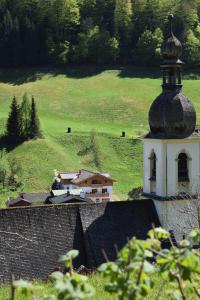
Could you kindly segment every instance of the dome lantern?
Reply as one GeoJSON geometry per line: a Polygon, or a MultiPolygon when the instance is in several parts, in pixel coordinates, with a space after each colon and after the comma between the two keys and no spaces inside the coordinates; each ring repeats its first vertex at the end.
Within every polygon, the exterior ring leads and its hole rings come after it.
{"type": "Polygon", "coordinates": [[[182,67],[183,63],[180,59],[182,52],[182,46],[179,40],[173,34],[172,22],[174,17],[171,13],[168,18],[170,25],[170,36],[164,44],[162,48],[163,64],[162,62],[161,68],[163,76],[163,82],[162,87],[163,91],[155,100],[152,104],[149,111],[149,120],[150,132],[149,137],[158,138],[165,138],[170,139],[179,138],[177,139],[188,137],[194,132],[196,124],[196,113],[191,101],[182,93],[182,67]]]}
{"type": "MultiPolygon", "coordinates": [[[[181,57],[182,53],[182,45],[180,41],[174,36],[173,29],[173,25],[172,25],[174,17],[171,13],[168,17],[168,19],[170,23],[170,36],[164,44],[162,48],[162,55],[164,59],[168,60],[172,60],[176,61],[181,57]]],[[[179,62],[181,62],[180,60],[179,62]]]]}

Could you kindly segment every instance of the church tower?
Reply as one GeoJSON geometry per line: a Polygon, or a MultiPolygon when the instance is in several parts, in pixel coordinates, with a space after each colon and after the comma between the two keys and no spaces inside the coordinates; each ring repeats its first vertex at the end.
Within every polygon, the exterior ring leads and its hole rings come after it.
{"type": "Polygon", "coordinates": [[[182,90],[182,80],[181,76],[183,63],[181,60],[182,50],[182,46],[179,40],[174,36],[172,27],[173,15],[169,15],[170,31],[170,36],[163,46],[162,51],[163,62],[161,66],[163,79],[162,92],[155,100],[152,104],[149,111],[149,122],[150,132],[144,139],[144,195],[152,199],[156,199],[160,201],[188,197],[188,195],[193,196],[200,192],[200,136],[195,132],[196,120],[196,112],[191,102],[184,94],[182,90]]]}

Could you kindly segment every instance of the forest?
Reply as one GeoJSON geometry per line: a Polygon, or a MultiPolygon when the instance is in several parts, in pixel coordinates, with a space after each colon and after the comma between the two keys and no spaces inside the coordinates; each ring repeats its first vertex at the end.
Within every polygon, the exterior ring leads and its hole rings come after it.
{"type": "Polygon", "coordinates": [[[175,16],[174,23],[174,32],[184,45],[183,60],[190,66],[197,66],[200,61],[200,0],[84,0],[0,0],[0,67],[39,66],[47,65],[88,64],[130,64],[147,66],[159,63],[161,46],[164,38],[169,34],[167,19],[167,15],[172,12],[175,16]]]}

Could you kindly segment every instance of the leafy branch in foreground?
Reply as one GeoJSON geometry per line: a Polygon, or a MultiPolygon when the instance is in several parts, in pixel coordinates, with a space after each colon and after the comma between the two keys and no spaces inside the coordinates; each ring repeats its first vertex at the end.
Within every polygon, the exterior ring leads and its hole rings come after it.
{"type": "MultiPolygon", "coordinates": [[[[70,250],[67,254],[60,257],[60,262],[64,262],[65,268],[69,271],[64,274],[61,272],[56,272],[52,273],[50,277],[54,280],[54,287],[56,295],[50,295],[43,298],[45,300],[78,300],[91,298],[94,294],[94,289],[88,283],[88,277],[74,272],[73,267],[73,261],[78,255],[80,251],[74,250],[70,250]]],[[[23,295],[28,295],[28,293],[32,293],[33,299],[41,299],[35,295],[32,286],[29,282],[21,280],[17,280],[19,281],[14,281],[13,286],[17,289],[21,291],[23,295]]]]}
{"type": "MultiPolygon", "coordinates": [[[[200,230],[196,229],[191,232],[188,240],[183,240],[176,246],[172,243],[169,232],[162,228],[158,227],[149,231],[147,240],[139,240],[135,238],[130,239],[127,244],[119,253],[115,262],[109,262],[102,264],[99,268],[100,273],[107,279],[104,286],[105,291],[116,296],[117,300],[130,300],[143,299],[155,288],[153,274],[156,274],[164,280],[156,294],[155,299],[162,299],[163,288],[165,288],[165,293],[168,297],[167,299],[177,300],[181,299],[186,300],[188,296],[195,295],[196,299],[200,299],[200,291],[199,286],[196,281],[200,274],[200,251],[193,248],[194,243],[200,244],[200,230]],[[163,249],[161,243],[166,240],[171,243],[170,249],[163,249]]],[[[76,250],[72,250],[60,258],[60,261],[65,263],[65,268],[68,270],[66,274],[59,272],[52,273],[51,277],[54,281],[55,296],[51,295],[42,299],[44,300],[69,300],[90,299],[94,294],[94,290],[88,283],[88,277],[76,273],[73,269],[73,260],[77,257],[79,252],[76,250]]],[[[41,299],[35,295],[32,285],[28,282],[20,280],[13,282],[12,288],[13,294],[16,289],[20,290],[25,295],[30,292],[34,299],[41,299]]]]}
{"type": "MultiPolygon", "coordinates": [[[[118,254],[117,260],[114,262],[108,262],[102,265],[98,270],[108,279],[108,283],[105,286],[105,290],[110,293],[116,295],[118,300],[122,300],[127,299],[131,300],[138,299],[143,299],[143,297],[148,295],[154,285],[152,278],[152,273],[157,273],[163,278],[164,283],[156,298],[158,299],[163,287],[165,286],[165,290],[168,295],[169,299],[187,299],[187,295],[193,292],[200,300],[200,291],[194,280],[194,275],[200,275],[200,255],[199,251],[192,248],[192,243],[187,240],[182,240],[176,248],[172,243],[170,249],[162,249],[162,241],[166,239],[170,241],[170,233],[161,228],[156,228],[149,231],[148,235],[149,239],[143,241],[133,238],[128,243],[118,254]]],[[[193,230],[190,235],[191,241],[199,243],[200,239],[200,230],[193,230]]]]}

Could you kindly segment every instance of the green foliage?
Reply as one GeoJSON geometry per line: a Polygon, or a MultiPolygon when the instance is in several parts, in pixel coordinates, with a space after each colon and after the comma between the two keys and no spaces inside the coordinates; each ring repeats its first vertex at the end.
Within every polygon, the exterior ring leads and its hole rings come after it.
{"type": "MultiPolygon", "coordinates": [[[[200,258],[199,251],[193,249],[189,240],[184,240],[180,242],[178,246],[171,245],[169,249],[162,249],[162,241],[168,239],[170,242],[170,236],[169,232],[162,228],[154,228],[148,232],[149,238],[146,240],[139,240],[135,238],[130,239],[127,244],[119,253],[115,262],[109,262],[102,264],[99,268],[99,272],[107,279],[104,283],[104,288],[107,293],[115,296],[115,299],[124,300],[144,299],[150,295],[155,288],[155,275],[163,278],[163,282],[158,291],[154,295],[155,300],[159,298],[164,289],[168,299],[174,300],[181,299],[183,300],[192,299],[188,296],[194,295],[196,300],[200,298],[200,292],[198,284],[194,279],[196,275],[200,276],[200,258]]],[[[88,282],[88,277],[78,274],[73,271],[72,264],[73,259],[77,257],[79,251],[73,250],[60,258],[60,261],[64,262],[68,272],[64,274],[60,272],[54,272],[51,276],[54,282],[54,293],[43,298],[45,300],[70,300],[89,299],[94,296],[94,288],[88,282]]],[[[25,296],[31,294],[34,298],[38,298],[32,285],[26,281],[20,280],[13,282],[14,291],[18,290],[25,296]]],[[[200,230],[194,229],[190,235],[191,242],[199,241],[200,230]]]]}
{"type": "MultiPolygon", "coordinates": [[[[77,250],[71,250],[65,255],[60,258],[60,261],[65,263],[65,267],[71,271],[64,274],[60,272],[56,272],[52,273],[51,277],[54,281],[54,288],[56,293],[55,297],[54,295],[45,296],[44,300],[76,300],[87,299],[91,298],[94,294],[94,290],[88,283],[88,277],[73,272],[72,263],[73,259],[77,257],[79,253],[77,250]]],[[[18,280],[13,282],[13,286],[15,290],[18,290],[21,294],[26,296],[30,293],[36,298],[37,296],[34,291],[31,284],[27,281],[22,280],[18,280]]]]}
{"type": "MultiPolygon", "coordinates": [[[[171,245],[170,249],[162,249],[160,242],[167,239],[170,240],[170,234],[162,228],[156,228],[149,231],[149,237],[151,238],[144,241],[138,240],[134,238],[130,240],[126,246],[119,252],[117,260],[114,262],[109,262],[102,265],[98,270],[109,280],[105,287],[106,291],[112,294],[115,294],[119,300],[132,299],[142,299],[149,294],[154,285],[152,273],[157,273],[164,279],[166,292],[167,290],[168,299],[187,299],[187,294],[194,292],[199,299],[200,297],[200,292],[193,278],[195,274],[200,275],[200,256],[198,250],[193,250],[189,241],[185,240],[181,241],[177,247],[172,244],[171,245]],[[152,263],[152,258],[155,258],[156,263],[152,263]]],[[[197,236],[199,239],[200,230],[196,230],[191,233],[190,237],[196,241],[197,236]]]]}
{"type": "Polygon", "coordinates": [[[20,109],[20,117],[21,125],[22,137],[25,139],[27,139],[29,134],[30,121],[30,117],[31,109],[29,98],[27,93],[26,92],[23,96],[23,98],[20,109]]]}
{"type": "Polygon", "coordinates": [[[95,26],[87,31],[88,32],[79,34],[78,40],[78,44],[75,48],[74,56],[74,60],[82,63],[89,62],[100,64],[108,63],[112,63],[116,62],[117,59],[119,54],[119,45],[117,40],[115,37],[111,37],[108,31],[100,31],[99,27],[95,26]]]}
{"type": "Polygon", "coordinates": [[[2,187],[2,189],[5,189],[6,185],[8,185],[8,179],[11,173],[10,166],[9,162],[7,158],[6,151],[5,149],[2,149],[0,153],[0,183],[2,187]]]}
{"type": "Polygon", "coordinates": [[[17,280],[13,282],[13,288],[19,290],[17,291],[21,292],[22,295],[27,296],[28,296],[29,292],[30,293],[32,294],[33,290],[32,284],[30,282],[20,279],[21,280],[17,280]]]}
{"type": "Polygon", "coordinates": [[[100,273],[101,271],[105,277],[109,279],[108,283],[105,286],[106,291],[112,294],[115,294],[119,300],[126,299],[141,299],[147,295],[153,286],[153,280],[151,280],[150,273],[154,272],[154,267],[152,263],[147,260],[152,257],[152,253],[148,250],[149,246],[148,242],[136,240],[135,238],[128,242],[127,246],[122,249],[119,253],[116,262],[111,262],[103,264],[99,269],[100,273]]]}
{"type": "Polygon", "coordinates": [[[36,105],[34,98],[32,97],[31,107],[30,118],[29,132],[29,136],[31,139],[35,138],[42,137],[41,131],[40,128],[40,124],[39,119],[37,114],[36,105]]]}
{"type": "Polygon", "coordinates": [[[192,30],[188,30],[186,37],[185,48],[185,58],[186,58],[188,63],[191,65],[195,63],[200,63],[200,36],[198,37],[196,37],[192,30]]]}
{"type": "Polygon", "coordinates": [[[133,14],[132,4],[131,0],[115,0],[114,20],[115,27],[115,31],[117,35],[121,36],[121,38],[124,38],[125,35],[127,38],[131,31],[132,22],[132,18],[133,14]]]}
{"type": "MultiPolygon", "coordinates": [[[[66,65],[72,62],[79,63],[96,63],[94,58],[95,48],[97,51],[97,62],[103,64],[107,64],[115,62],[119,63],[130,61],[130,57],[131,53],[137,51],[137,44],[149,30],[153,36],[156,28],[160,28],[166,35],[167,31],[167,14],[172,11],[175,15],[174,30],[176,34],[189,49],[191,44],[195,47],[196,43],[192,37],[187,34],[190,29],[198,39],[195,32],[200,22],[200,5],[199,0],[194,0],[190,1],[184,0],[180,1],[172,0],[168,1],[160,0],[139,0],[135,1],[127,0],[52,0],[45,1],[31,0],[16,0],[13,2],[8,0],[0,1],[0,34],[1,38],[0,49],[0,66],[17,66],[47,64],[66,65]],[[91,53],[85,54],[83,47],[86,47],[87,51],[87,40],[91,40],[91,53]],[[99,28],[98,38],[94,38],[90,37],[92,32],[99,28]],[[99,48],[105,38],[105,45],[99,48]],[[104,46],[106,51],[101,51],[104,46]]],[[[143,49],[147,55],[146,64],[152,64],[152,50],[150,46],[149,52],[147,47],[143,49]]],[[[188,61],[193,65],[199,62],[197,55],[198,49],[192,51],[195,57],[188,61]]]]}
{"type": "Polygon", "coordinates": [[[72,263],[73,259],[75,259],[78,255],[79,254],[78,250],[72,250],[70,251],[65,255],[61,256],[59,260],[60,262],[64,262],[65,264],[65,266],[68,270],[69,268],[71,273],[73,272],[73,268],[72,263]]]}
{"type": "Polygon", "coordinates": [[[21,136],[21,127],[20,112],[20,108],[17,102],[17,100],[15,96],[11,104],[9,116],[7,122],[7,134],[6,134],[9,139],[13,141],[11,142],[17,142],[20,140],[21,136]]]}
{"type": "Polygon", "coordinates": [[[134,56],[133,58],[136,63],[139,59],[139,64],[151,64],[151,62],[155,62],[156,61],[160,58],[161,46],[163,42],[163,34],[159,27],[154,32],[152,32],[148,30],[144,31],[144,32],[139,39],[137,45],[137,47],[134,53],[135,58],[134,56]]]}
{"type": "Polygon", "coordinates": [[[28,97],[29,96],[25,93],[22,101],[21,106],[19,106],[15,97],[14,96],[13,101],[11,105],[11,109],[7,122],[7,131],[6,136],[9,140],[9,141],[18,143],[22,141],[35,138],[42,137],[39,119],[37,114],[36,105],[34,98],[32,98],[31,106],[28,97]]]}
{"type": "Polygon", "coordinates": [[[9,157],[5,149],[0,150],[0,178],[1,192],[3,191],[7,191],[14,190],[12,191],[18,190],[23,188],[22,175],[22,170],[21,165],[18,160],[14,157],[10,158],[9,157]]]}

